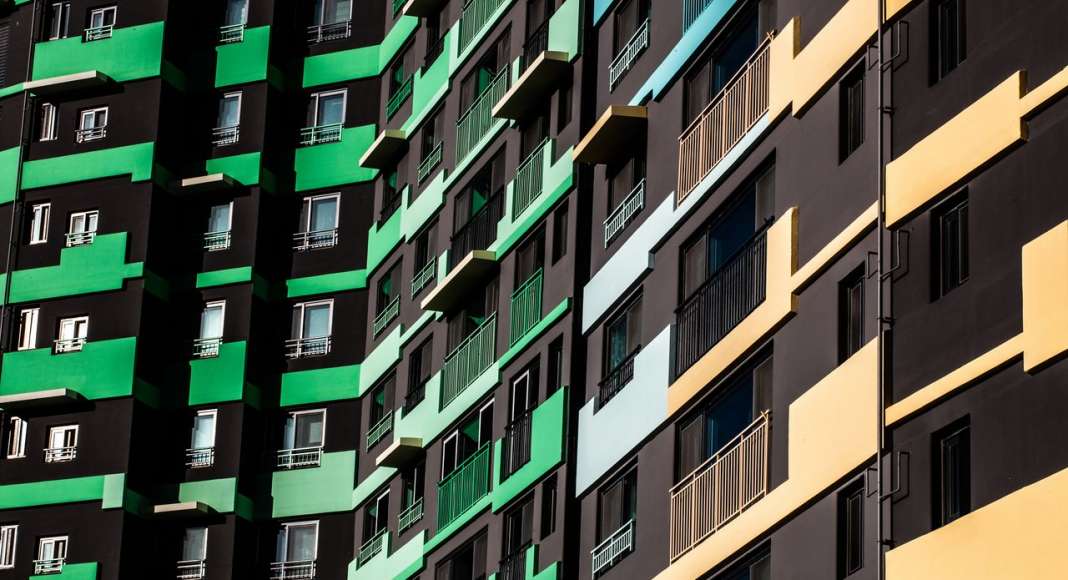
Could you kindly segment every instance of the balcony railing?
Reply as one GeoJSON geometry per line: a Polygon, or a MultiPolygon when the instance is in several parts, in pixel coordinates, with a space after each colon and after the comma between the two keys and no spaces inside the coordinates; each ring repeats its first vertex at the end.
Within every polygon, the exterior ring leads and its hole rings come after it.
{"type": "Polygon", "coordinates": [[[492,462],[492,444],[486,444],[438,483],[438,506],[437,529],[442,529],[461,515],[483,497],[489,493],[492,462]]]}
{"type": "Polygon", "coordinates": [[[612,534],[591,551],[592,559],[592,571],[594,577],[609,568],[633,550],[635,537],[635,521],[631,519],[612,534]]]}
{"type": "Polygon", "coordinates": [[[599,391],[595,406],[595,411],[601,409],[633,379],[634,360],[640,351],[640,347],[636,348],[606,374],[599,384],[599,391]]]}
{"type": "Polygon", "coordinates": [[[646,182],[643,178],[633,189],[627,197],[604,221],[604,243],[606,248],[617,235],[622,232],[634,217],[644,208],[645,200],[645,190],[646,182]]]}
{"type": "Polygon", "coordinates": [[[446,357],[442,369],[442,383],[441,408],[443,409],[457,397],[495,361],[495,341],[497,329],[496,312],[490,316],[446,357]]]}
{"type": "Polygon", "coordinates": [[[512,294],[510,305],[510,346],[515,344],[531,329],[541,321],[543,270],[539,269],[512,294]]]}
{"type": "Polygon", "coordinates": [[[711,535],[766,494],[768,478],[770,414],[764,411],[759,418],[676,485],[670,491],[670,520],[669,541],[670,559],[674,561],[711,535]]]}
{"type": "Polygon", "coordinates": [[[419,377],[412,375],[409,381],[409,389],[405,396],[403,407],[405,415],[409,414],[415,407],[425,399],[425,382],[419,377]]]}
{"type": "Polygon", "coordinates": [[[101,139],[107,136],[107,126],[105,126],[86,128],[76,130],[76,143],[82,143],[101,139]]]}
{"type": "Polygon", "coordinates": [[[520,74],[543,52],[548,51],[549,29],[549,19],[547,18],[528,38],[524,45],[523,52],[523,56],[520,62],[521,66],[520,74]]]}
{"type": "Polygon", "coordinates": [[[54,353],[64,353],[81,351],[86,343],[86,338],[82,337],[77,337],[79,338],[58,339],[54,341],[54,353]]]}
{"type": "Polygon", "coordinates": [[[313,467],[318,467],[321,463],[323,450],[322,446],[315,446],[311,447],[307,447],[287,449],[279,449],[277,456],[277,468],[283,470],[313,467]]]}
{"type": "Polygon", "coordinates": [[[234,125],[230,126],[212,128],[212,142],[214,146],[219,147],[235,144],[239,141],[240,133],[240,125],[234,125]]]}
{"type": "Polygon", "coordinates": [[[647,18],[636,30],[627,43],[611,62],[609,68],[609,90],[613,90],[615,86],[649,45],[650,39],[650,19],[647,18]]]}
{"type": "Polygon", "coordinates": [[[764,300],[766,289],[766,225],[761,230],[709,277],[676,311],[676,376],[680,375],[695,363],[721,340],[764,300]]]}
{"type": "Polygon", "coordinates": [[[388,529],[382,529],[362,545],[358,551],[356,568],[362,567],[365,563],[384,550],[388,533],[388,529]]]}
{"type": "Polygon", "coordinates": [[[424,513],[424,502],[423,498],[419,498],[409,506],[403,510],[398,516],[398,534],[402,533],[419,521],[420,521],[424,513]]]}
{"type": "Polygon", "coordinates": [[[436,260],[430,259],[414,276],[411,283],[411,295],[413,299],[436,278],[436,260]]]}
{"type": "Polygon", "coordinates": [[[395,17],[407,2],[407,0],[392,0],[392,12],[395,17]]]}
{"type": "Polygon", "coordinates": [[[449,270],[453,268],[472,251],[485,249],[495,241],[497,236],[497,226],[503,215],[502,194],[498,191],[492,195],[486,204],[452,235],[449,257],[449,270]]]}
{"type": "Polygon", "coordinates": [[[177,580],[197,580],[205,577],[206,571],[206,561],[202,559],[200,560],[190,560],[177,562],[176,567],[176,576],[177,580]]]}
{"type": "Polygon", "coordinates": [[[393,413],[389,412],[384,416],[369,429],[367,435],[367,442],[366,446],[368,450],[373,447],[382,440],[385,436],[391,432],[393,425],[393,413]]]}
{"type": "Polygon", "coordinates": [[[44,449],[44,461],[47,463],[56,463],[73,461],[77,455],[77,446],[66,446],[64,447],[52,447],[44,449]]]}
{"type": "Polygon", "coordinates": [[[300,134],[300,145],[305,146],[310,146],[341,141],[343,132],[343,123],[332,123],[330,124],[320,125],[302,128],[300,134]]]}
{"type": "Polygon", "coordinates": [[[66,247],[71,247],[90,244],[95,241],[96,231],[74,232],[66,233],[66,247]]]}
{"type": "Polygon", "coordinates": [[[531,441],[532,411],[524,414],[510,423],[505,430],[505,434],[502,440],[501,481],[503,481],[515,473],[530,461],[531,455],[531,441]]]}
{"type": "Polygon", "coordinates": [[[214,464],[215,452],[215,448],[213,447],[192,448],[186,450],[186,459],[185,463],[186,467],[193,469],[209,467],[214,464]]]}
{"type": "Polygon", "coordinates": [[[106,39],[112,37],[114,26],[113,24],[103,25],[104,26],[90,27],[84,29],[84,42],[88,42],[106,39]]]}
{"type": "Polygon", "coordinates": [[[768,88],[769,40],[754,52],[749,60],[680,136],[677,203],[681,203],[743,137],[768,110],[768,88]]]}
{"type": "Polygon", "coordinates": [[[333,247],[337,245],[339,237],[338,232],[338,227],[321,230],[298,232],[293,235],[293,251],[305,251],[333,247]]]}
{"type": "Polygon", "coordinates": [[[376,336],[388,327],[391,322],[399,316],[399,302],[400,298],[397,294],[374,319],[372,328],[373,336],[376,336]]]}
{"type": "Polygon", "coordinates": [[[204,242],[203,246],[206,251],[210,252],[226,250],[231,246],[231,233],[230,229],[225,231],[215,232],[209,232],[204,234],[204,242]]]}
{"type": "Polygon", "coordinates": [[[413,77],[409,76],[393,93],[389,98],[386,105],[386,113],[387,119],[392,117],[396,112],[404,103],[412,93],[413,83],[413,77]]]}
{"type": "Polygon", "coordinates": [[[218,40],[219,44],[225,44],[238,43],[243,41],[246,24],[244,23],[237,23],[239,24],[226,25],[219,28],[218,40]]]}
{"type": "Polygon", "coordinates": [[[308,34],[308,42],[313,44],[346,38],[350,36],[352,31],[352,24],[350,19],[345,21],[311,26],[307,28],[308,34]]]}
{"type": "Polygon", "coordinates": [[[689,29],[705,10],[714,0],[683,0],[683,34],[689,29]]]}
{"type": "Polygon", "coordinates": [[[499,565],[497,576],[497,580],[524,580],[525,576],[526,556],[527,546],[524,546],[502,559],[499,565]]]}
{"type": "Polygon", "coordinates": [[[211,337],[209,338],[200,338],[194,339],[193,344],[192,354],[194,358],[211,358],[219,356],[219,353],[222,342],[222,337],[211,337]]]}
{"type": "Polygon", "coordinates": [[[487,25],[492,15],[506,0],[469,0],[465,3],[459,23],[459,30],[458,53],[462,54],[482,29],[487,25]]]}
{"type": "MultiPolygon", "coordinates": [[[[492,109],[507,91],[510,79],[509,74],[510,67],[504,65],[491,82],[474,101],[457,122],[456,143],[456,164],[460,164],[473,151],[477,145],[489,131],[496,120],[492,115],[492,109]]],[[[487,0],[472,0],[473,3],[481,3],[487,0]]]]}
{"type": "Polygon", "coordinates": [[[317,337],[287,339],[284,346],[286,359],[295,359],[325,355],[330,352],[332,343],[331,336],[317,337]]]}
{"type": "Polygon", "coordinates": [[[421,161],[417,172],[418,181],[421,182],[427,178],[440,163],[442,159],[444,141],[439,141],[421,161]]]}
{"type": "Polygon", "coordinates": [[[526,209],[541,195],[543,187],[543,176],[544,158],[549,152],[549,142],[547,138],[533,150],[517,169],[513,189],[513,205],[512,218],[514,219],[526,209]]]}
{"type": "Polygon", "coordinates": [[[400,189],[390,187],[384,191],[384,197],[382,207],[379,213],[378,220],[379,226],[389,220],[401,206],[402,202],[402,195],[403,187],[400,189]]]}
{"type": "Polygon", "coordinates": [[[303,561],[297,561],[275,562],[270,564],[270,580],[308,580],[316,578],[316,560],[305,560],[303,561]]]}
{"type": "Polygon", "coordinates": [[[49,559],[33,560],[35,575],[56,574],[62,573],[63,567],[65,562],[65,558],[53,558],[49,559]]]}

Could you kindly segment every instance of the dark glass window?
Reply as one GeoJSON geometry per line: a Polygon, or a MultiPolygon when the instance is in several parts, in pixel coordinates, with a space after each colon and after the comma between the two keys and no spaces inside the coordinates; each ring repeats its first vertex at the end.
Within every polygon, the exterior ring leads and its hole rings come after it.
{"type": "Polygon", "coordinates": [[[516,252],[514,284],[516,288],[523,284],[544,267],[544,254],[545,238],[543,227],[531,235],[520,245],[516,252]]]}
{"type": "Polygon", "coordinates": [[[550,396],[563,385],[564,379],[563,374],[564,370],[563,337],[559,336],[550,343],[548,353],[548,372],[546,390],[546,399],[550,396]]]}
{"type": "Polygon", "coordinates": [[[930,28],[931,32],[931,83],[936,82],[954,70],[965,59],[965,39],[964,0],[934,0],[931,4],[930,28]]]}
{"type": "Polygon", "coordinates": [[[638,295],[619,311],[605,326],[605,342],[604,371],[606,375],[615,369],[640,348],[642,297],[638,295]]]}
{"type": "Polygon", "coordinates": [[[542,485],[541,502],[541,523],[540,538],[544,539],[555,531],[556,527],[557,495],[557,478],[555,474],[546,479],[542,485]]]}
{"type": "Polygon", "coordinates": [[[599,543],[620,529],[624,525],[636,518],[637,490],[637,468],[631,468],[625,473],[603,487],[599,492],[598,505],[598,525],[597,538],[599,543]]]}
{"type": "Polygon", "coordinates": [[[368,427],[370,429],[379,423],[387,414],[393,410],[393,393],[395,389],[396,375],[392,372],[389,376],[373,388],[368,398],[369,402],[368,427]]]}
{"type": "Polygon", "coordinates": [[[840,161],[844,161],[864,143],[864,63],[861,62],[850,71],[841,82],[839,88],[839,94],[840,108],[839,113],[840,161]]]}
{"type": "Polygon", "coordinates": [[[566,201],[556,209],[553,216],[553,234],[552,261],[554,264],[566,254],[568,250],[569,218],[569,209],[568,204],[566,201]]]}
{"type": "Polygon", "coordinates": [[[933,260],[936,278],[935,297],[939,297],[960,286],[969,278],[969,251],[968,200],[965,192],[947,201],[934,211],[932,223],[935,230],[933,234],[935,255],[933,260]]]}
{"type": "Polygon", "coordinates": [[[522,553],[533,541],[533,498],[529,497],[518,505],[512,508],[504,514],[504,523],[502,553],[505,558],[522,553]]]}
{"type": "Polygon", "coordinates": [[[861,349],[864,339],[864,267],[860,266],[839,283],[839,362],[843,362],[861,349]]]}
{"type": "Polygon", "coordinates": [[[707,52],[700,58],[686,78],[684,88],[684,125],[690,125],[700,114],[727,85],[743,67],[758,47],[758,20],[756,10],[751,10],[730,30],[707,52]]]}
{"type": "Polygon", "coordinates": [[[406,508],[411,506],[416,502],[424,497],[425,481],[424,483],[425,471],[425,463],[419,463],[402,471],[402,507],[406,508]]]}
{"type": "Polygon", "coordinates": [[[864,490],[862,482],[858,481],[847,488],[838,495],[838,542],[839,578],[844,578],[859,570],[863,565],[863,510],[864,490]]]}
{"type": "Polygon", "coordinates": [[[934,441],[934,459],[933,472],[935,476],[934,495],[934,528],[941,527],[970,512],[970,440],[969,427],[966,423],[954,425],[937,434],[934,441]]]}
{"type": "Polygon", "coordinates": [[[431,375],[432,339],[428,338],[409,355],[409,381],[405,405],[405,409],[409,411],[425,398],[425,386],[431,375]]]}
{"type": "MultiPolygon", "coordinates": [[[[609,183],[609,202],[608,213],[613,212],[627,199],[638,183],[645,179],[646,169],[644,154],[628,157],[624,162],[609,168],[610,176],[609,183]]],[[[640,147],[643,152],[645,147],[640,147]]]]}
{"type": "Polygon", "coordinates": [[[401,262],[399,261],[378,281],[378,288],[376,306],[376,315],[381,314],[391,303],[395,299],[399,296],[401,277],[401,262]]]}
{"type": "Polygon", "coordinates": [[[482,532],[475,539],[456,550],[435,568],[434,580],[486,580],[486,544],[487,538],[486,533],[482,532]]]}
{"type": "Polygon", "coordinates": [[[614,54],[618,54],[628,43],[638,29],[650,15],[650,0],[630,0],[616,11],[614,19],[614,54]]]}

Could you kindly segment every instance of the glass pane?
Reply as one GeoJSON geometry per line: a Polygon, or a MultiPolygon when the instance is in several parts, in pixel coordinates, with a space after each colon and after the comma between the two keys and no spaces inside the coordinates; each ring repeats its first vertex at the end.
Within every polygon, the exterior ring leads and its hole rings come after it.
{"type": "Polygon", "coordinates": [[[295,444],[297,448],[312,447],[321,446],[323,442],[323,420],[324,418],[322,413],[310,413],[296,416],[296,423],[295,444]]]}
{"type": "Polygon", "coordinates": [[[215,434],[216,414],[200,414],[195,417],[194,421],[192,437],[192,448],[197,449],[202,449],[214,446],[215,438],[215,434]]]}
{"type": "Polygon", "coordinates": [[[708,257],[708,273],[715,272],[749,240],[755,232],[754,222],[755,208],[755,195],[747,195],[744,199],[729,212],[715,227],[710,235],[710,249],[708,257]]]}
{"type": "Polygon", "coordinates": [[[227,203],[210,207],[209,217],[208,232],[222,232],[230,230],[230,224],[231,204],[227,203]]]}
{"type": "Polygon", "coordinates": [[[338,197],[331,197],[312,200],[311,205],[311,216],[310,231],[318,231],[334,229],[337,225],[337,217],[338,197]]]}
{"type": "Polygon", "coordinates": [[[224,97],[220,100],[217,125],[219,127],[231,127],[239,125],[240,119],[240,97],[235,95],[224,97]]]}
{"type": "Polygon", "coordinates": [[[59,448],[64,447],[64,443],[66,430],[61,428],[55,428],[50,431],[49,444],[49,448],[59,448]]]}
{"type": "Polygon", "coordinates": [[[287,556],[287,561],[307,561],[315,559],[316,528],[312,525],[301,525],[299,526],[290,526],[288,535],[287,556]]]}
{"type": "Polygon", "coordinates": [[[228,0],[224,20],[224,26],[243,24],[247,21],[247,0],[228,0]]]}
{"type": "Polygon", "coordinates": [[[318,114],[317,125],[325,125],[343,123],[344,93],[333,94],[321,96],[318,100],[318,114]]]}
{"type": "Polygon", "coordinates": [[[86,215],[86,226],[84,231],[90,232],[94,232],[97,230],[98,214],[97,212],[92,212],[86,215]]]}
{"type": "Polygon", "coordinates": [[[708,416],[708,427],[707,432],[709,453],[713,454],[744,430],[752,421],[752,387],[751,380],[745,378],[745,384],[735,388],[711,410],[708,416]]]}
{"type": "Polygon", "coordinates": [[[203,527],[194,527],[185,529],[182,546],[181,560],[185,561],[196,560],[204,560],[206,557],[207,528],[203,527]]]}
{"type": "Polygon", "coordinates": [[[200,334],[199,338],[218,338],[222,336],[223,330],[224,307],[220,305],[214,305],[205,308],[202,313],[201,320],[200,334]]]}
{"type": "Polygon", "coordinates": [[[296,417],[292,415],[287,417],[284,427],[283,438],[283,449],[292,449],[295,447],[296,417]]]}
{"type": "Polygon", "coordinates": [[[325,23],[334,23],[343,22],[350,19],[351,15],[351,0],[326,0],[328,8],[328,19],[325,23]]]}
{"type": "Polygon", "coordinates": [[[330,333],[330,306],[326,304],[319,304],[321,305],[308,306],[304,309],[303,332],[302,338],[319,338],[328,336],[330,333]]]}

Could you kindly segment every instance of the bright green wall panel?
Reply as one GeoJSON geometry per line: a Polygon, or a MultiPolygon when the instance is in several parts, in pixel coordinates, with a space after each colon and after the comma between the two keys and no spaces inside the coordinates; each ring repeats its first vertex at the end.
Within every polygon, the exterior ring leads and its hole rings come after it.
{"type": "Polygon", "coordinates": [[[308,57],[304,59],[303,87],[306,88],[377,76],[381,74],[389,63],[418,27],[419,19],[414,17],[402,16],[395,23],[380,45],[373,45],[308,57]]]}
{"type": "Polygon", "coordinates": [[[368,244],[366,266],[367,274],[373,273],[377,268],[401,241],[401,232],[402,216],[406,209],[402,207],[397,211],[384,223],[380,224],[376,222],[368,231],[368,244]]]}
{"type": "Polygon", "coordinates": [[[260,184],[261,175],[261,152],[254,152],[245,154],[216,158],[207,160],[205,165],[207,174],[224,173],[244,185],[248,186],[260,184]]]}
{"type": "Polygon", "coordinates": [[[0,151],[0,204],[4,204],[12,202],[15,197],[18,184],[18,168],[20,153],[20,147],[15,147],[0,151]]]}
{"type": "Polygon", "coordinates": [[[581,8],[582,4],[581,0],[566,0],[556,11],[550,19],[549,27],[548,50],[566,52],[573,60],[578,54],[580,49],[582,12],[581,8]]]}
{"type": "Polygon", "coordinates": [[[349,564],[347,576],[347,580],[382,580],[406,578],[405,572],[414,567],[418,569],[423,566],[423,557],[424,543],[426,532],[422,530],[402,546],[394,548],[392,544],[397,538],[393,535],[387,535],[385,549],[357,569],[355,559],[349,564]]]}
{"type": "Polygon", "coordinates": [[[359,397],[360,365],[345,366],[284,373],[281,382],[280,406],[289,406],[354,398],[359,397]]]}
{"type": "Polygon", "coordinates": [[[355,481],[356,451],[342,451],[323,454],[321,466],[316,468],[277,471],[272,474],[272,486],[271,490],[272,504],[271,509],[273,518],[346,511],[351,510],[351,494],[355,481]]]}
{"type": "Polygon", "coordinates": [[[287,297],[293,298],[361,289],[366,288],[366,270],[354,270],[292,279],[286,281],[287,297]]]}
{"type": "Polygon", "coordinates": [[[267,80],[268,73],[268,60],[270,40],[270,26],[261,26],[253,28],[246,28],[242,42],[223,44],[216,47],[216,65],[215,88],[267,80]]]}
{"type": "Polygon", "coordinates": [[[218,479],[179,483],[177,501],[182,502],[198,501],[207,504],[220,513],[229,513],[234,511],[237,497],[237,478],[222,478],[218,479]]]}
{"type": "Polygon", "coordinates": [[[375,139],[376,126],[372,124],[343,129],[342,141],[298,148],[295,153],[294,169],[296,174],[296,190],[300,191],[372,180],[376,174],[375,170],[364,168],[358,165],[360,159],[375,139]]]}
{"type": "Polygon", "coordinates": [[[196,277],[196,288],[200,289],[205,288],[234,284],[252,282],[252,267],[249,266],[226,269],[198,273],[196,277]]]}
{"type": "Polygon", "coordinates": [[[85,563],[65,563],[62,568],[61,572],[57,574],[35,575],[28,576],[30,580],[97,580],[98,576],[98,565],[95,561],[85,563]]]}
{"type": "Polygon", "coordinates": [[[93,243],[61,249],[59,265],[42,267],[15,271],[11,277],[10,302],[16,303],[122,289],[125,279],[141,277],[144,271],[142,262],[126,263],[127,233],[122,232],[97,236],[93,243]]]}
{"type": "Polygon", "coordinates": [[[120,474],[114,475],[102,475],[50,480],[16,484],[0,485],[0,510],[7,510],[39,506],[90,501],[101,501],[105,499],[109,482],[125,478],[120,474]]]}
{"type": "Polygon", "coordinates": [[[247,341],[225,342],[219,348],[219,356],[210,358],[197,359],[190,361],[189,406],[243,400],[245,393],[247,341]]]}
{"type": "Polygon", "coordinates": [[[164,21],[114,29],[111,38],[84,43],[80,35],[35,44],[32,80],[38,80],[93,70],[102,72],[117,82],[125,82],[159,75],[161,70],[164,30],[164,21]]]}
{"type": "Polygon", "coordinates": [[[136,345],[136,337],[86,342],[81,351],[53,355],[51,347],[4,353],[0,380],[0,396],[61,388],[73,389],[88,399],[98,399],[125,396],[133,394],[136,345]]]}
{"type": "Polygon", "coordinates": [[[134,182],[151,180],[153,172],[154,142],[137,144],[25,162],[23,168],[23,189],[38,188],[129,174],[134,182]]]}
{"type": "Polygon", "coordinates": [[[562,462],[564,457],[565,416],[567,401],[567,388],[561,388],[534,410],[532,415],[530,460],[504,481],[500,481],[501,469],[501,453],[502,439],[494,443],[494,460],[496,479],[492,494],[492,507],[495,512],[499,510],[562,462]]]}

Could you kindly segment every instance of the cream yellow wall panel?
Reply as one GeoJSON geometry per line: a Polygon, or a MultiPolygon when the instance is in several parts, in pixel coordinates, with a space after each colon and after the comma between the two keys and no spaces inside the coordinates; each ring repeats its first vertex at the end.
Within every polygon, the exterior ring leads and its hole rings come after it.
{"type": "Polygon", "coordinates": [[[1029,372],[1068,351],[1068,219],[1025,246],[1022,251],[1023,337],[1024,370],[1029,372]]]}

